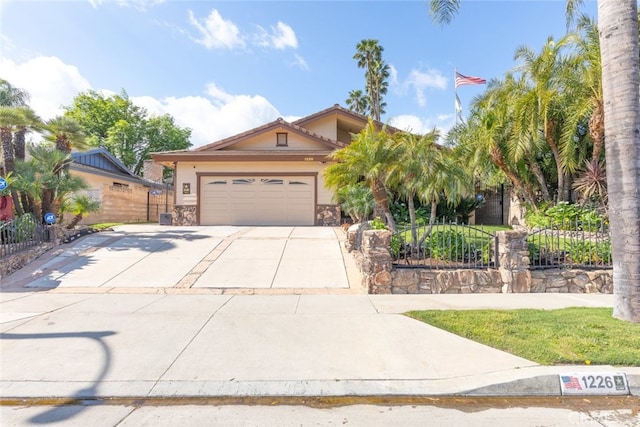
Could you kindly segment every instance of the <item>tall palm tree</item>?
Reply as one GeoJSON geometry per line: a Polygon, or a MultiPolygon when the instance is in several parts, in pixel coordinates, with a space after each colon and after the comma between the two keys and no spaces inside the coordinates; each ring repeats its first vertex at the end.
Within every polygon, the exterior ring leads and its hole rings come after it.
{"type": "Polygon", "coordinates": [[[376,207],[382,212],[390,229],[396,231],[396,226],[389,207],[387,183],[389,179],[392,167],[397,160],[400,153],[400,148],[384,129],[378,132],[373,121],[370,117],[367,125],[354,139],[350,145],[334,152],[330,155],[331,159],[337,162],[328,166],[325,171],[325,182],[328,187],[336,189],[363,181],[370,187],[373,194],[376,207]]]}
{"type": "Polygon", "coordinates": [[[379,45],[378,40],[370,39],[363,39],[356,46],[357,53],[352,58],[357,60],[358,67],[365,69],[365,75],[366,83],[365,87],[367,95],[367,102],[371,117],[375,120],[379,121],[386,105],[382,100],[388,89],[389,66],[382,58],[383,47],[379,45]]]}
{"type": "Polygon", "coordinates": [[[516,114],[517,118],[515,132],[520,135],[525,135],[528,140],[536,140],[540,134],[548,145],[555,161],[558,187],[557,201],[569,201],[569,172],[577,166],[574,156],[575,150],[568,149],[563,143],[568,141],[561,138],[563,126],[565,119],[565,102],[567,98],[559,81],[563,69],[569,64],[562,56],[562,51],[569,39],[566,37],[556,42],[550,37],[541,51],[537,54],[527,47],[519,47],[516,52],[515,58],[523,63],[518,67],[529,82],[531,88],[520,96],[516,114]]]}
{"type": "Polygon", "coordinates": [[[598,9],[602,63],[602,81],[604,102],[605,132],[605,149],[608,173],[607,180],[613,261],[614,305],[614,317],[640,323],[640,139],[637,133],[640,128],[639,71],[638,20],[636,0],[598,0],[598,9]]]}
{"type": "Polygon", "coordinates": [[[368,102],[367,97],[363,94],[362,90],[352,90],[349,92],[349,96],[346,100],[346,105],[353,111],[359,114],[363,115],[367,113],[368,109],[368,102]]]}
{"type": "MultiPolygon", "coordinates": [[[[614,316],[629,321],[640,322],[640,235],[640,194],[638,187],[640,180],[640,141],[637,132],[640,127],[639,70],[638,9],[637,0],[598,0],[599,33],[602,64],[602,80],[606,139],[605,153],[610,172],[607,177],[610,206],[610,219],[612,238],[614,301],[614,316]]],[[[462,0],[430,0],[432,13],[438,22],[450,22],[458,11],[462,0]]],[[[567,0],[567,12],[570,16],[584,0],[567,0]]]]}

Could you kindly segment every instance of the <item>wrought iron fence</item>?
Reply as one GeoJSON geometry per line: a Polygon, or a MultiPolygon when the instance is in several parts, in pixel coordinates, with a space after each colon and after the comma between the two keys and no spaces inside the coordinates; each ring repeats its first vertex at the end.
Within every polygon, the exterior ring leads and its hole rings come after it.
{"type": "Polygon", "coordinates": [[[585,222],[573,221],[564,221],[553,224],[548,227],[533,229],[528,235],[527,240],[530,258],[530,268],[535,269],[560,268],[597,268],[605,269],[612,268],[611,243],[608,226],[602,221],[585,222]]]}
{"type": "Polygon", "coordinates": [[[44,225],[36,221],[32,215],[27,214],[17,219],[0,223],[0,259],[2,259],[25,250],[53,240],[54,238],[54,230],[52,226],[44,225]]]}
{"type": "Polygon", "coordinates": [[[422,225],[413,228],[409,225],[398,229],[392,236],[391,247],[394,267],[404,268],[415,267],[434,269],[444,269],[473,268],[484,269],[497,267],[497,238],[494,232],[489,232],[482,226],[476,226],[447,222],[443,220],[432,226],[422,225]]]}

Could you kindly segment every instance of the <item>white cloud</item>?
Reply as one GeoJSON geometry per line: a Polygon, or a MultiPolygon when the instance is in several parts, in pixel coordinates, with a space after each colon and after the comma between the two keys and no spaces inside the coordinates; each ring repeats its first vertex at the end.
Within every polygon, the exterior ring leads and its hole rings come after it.
{"type": "Polygon", "coordinates": [[[396,86],[398,83],[398,73],[396,67],[391,64],[389,64],[389,82],[391,86],[396,86]]]}
{"type": "Polygon", "coordinates": [[[150,97],[132,97],[131,100],[138,105],[146,108],[150,114],[162,115],[169,114],[173,117],[178,125],[192,129],[191,141],[194,148],[237,134],[279,118],[279,111],[262,96],[234,95],[226,92],[213,83],[209,83],[206,88],[206,96],[170,97],[160,100],[150,97]]]}
{"type": "Polygon", "coordinates": [[[75,96],[80,92],[91,88],[90,84],[80,73],[77,67],[63,63],[58,57],[37,57],[19,64],[5,58],[0,59],[0,75],[14,86],[27,90],[31,96],[30,105],[43,120],[47,120],[63,113],[62,106],[70,104],[75,96]]]}
{"type": "Polygon", "coordinates": [[[426,105],[426,91],[430,88],[444,90],[447,86],[447,78],[443,76],[439,70],[431,69],[424,72],[415,69],[410,72],[408,77],[404,80],[400,86],[400,91],[403,92],[409,89],[413,89],[415,93],[416,99],[419,105],[423,107],[426,105]]]}
{"type": "MultiPolygon", "coordinates": [[[[150,115],[170,114],[179,126],[192,128],[191,142],[195,148],[261,125],[273,120],[280,116],[279,112],[268,100],[261,96],[237,95],[228,93],[214,83],[208,83],[203,96],[169,97],[160,100],[150,96],[129,97],[135,104],[145,108],[150,115]]],[[[66,64],[56,57],[37,57],[21,64],[5,58],[0,59],[0,76],[15,86],[27,90],[31,96],[30,105],[43,120],[47,120],[63,113],[62,106],[71,104],[75,96],[82,92],[92,89],[91,85],[75,66],[66,64]]],[[[117,93],[107,89],[99,89],[98,92],[108,97],[117,93]]]]}
{"type": "Polygon", "coordinates": [[[259,46],[273,48],[280,50],[283,50],[287,48],[291,48],[295,49],[298,47],[298,43],[296,35],[293,29],[288,25],[279,21],[275,27],[271,26],[271,34],[258,25],[258,31],[254,36],[254,43],[259,46]]]}
{"type": "Polygon", "coordinates": [[[294,56],[295,60],[291,62],[290,65],[299,67],[300,69],[305,70],[309,70],[309,67],[306,61],[303,57],[296,53],[294,56]]]}
{"type": "Polygon", "coordinates": [[[145,11],[149,8],[159,4],[163,3],[167,0],[88,0],[91,5],[95,8],[100,6],[105,3],[114,3],[122,7],[131,7],[141,11],[145,11]]]}
{"type": "Polygon", "coordinates": [[[196,29],[200,33],[200,37],[192,39],[196,42],[203,45],[208,49],[221,48],[231,49],[237,47],[241,48],[245,46],[245,42],[240,33],[239,29],[232,21],[223,19],[217,10],[213,9],[207,18],[202,22],[197,19],[191,10],[188,11],[189,17],[189,21],[196,29]]]}

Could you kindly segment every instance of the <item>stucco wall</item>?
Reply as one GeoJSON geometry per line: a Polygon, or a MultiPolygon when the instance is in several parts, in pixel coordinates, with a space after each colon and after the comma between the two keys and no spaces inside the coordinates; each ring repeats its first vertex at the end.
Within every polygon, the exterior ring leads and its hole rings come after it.
{"type": "Polygon", "coordinates": [[[334,140],[338,139],[337,130],[336,118],[332,116],[328,116],[318,120],[304,125],[305,129],[307,129],[313,132],[323,136],[334,140]]]}
{"type": "Polygon", "coordinates": [[[306,162],[218,162],[194,163],[182,162],[178,164],[176,178],[177,197],[176,202],[177,205],[196,205],[197,201],[197,173],[205,173],[209,172],[220,173],[250,173],[254,174],[265,173],[307,173],[309,172],[318,173],[317,200],[317,204],[331,204],[335,202],[332,199],[333,193],[329,190],[325,188],[324,179],[322,172],[328,164],[323,164],[317,161],[312,161],[306,162]],[[190,183],[190,195],[182,194],[183,183],[190,183]]]}
{"type": "Polygon", "coordinates": [[[304,137],[283,128],[280,133],[287,133],[287,144],[286,148],[277,146],[277,130],[269,133],[256,136],[234,144],[230,147],[224,148],[222,150],[228,149],[235,150],[284,150],[290,151],[303,150],[311,150],[324,149],[327,147],[322,147],[316,142],[309,140],[309,137],[304,137]]]}

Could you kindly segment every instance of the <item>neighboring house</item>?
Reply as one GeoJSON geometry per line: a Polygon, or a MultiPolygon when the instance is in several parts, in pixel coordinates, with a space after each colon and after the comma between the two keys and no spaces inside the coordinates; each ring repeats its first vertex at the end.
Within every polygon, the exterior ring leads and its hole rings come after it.
{"type": "Polygon", "coordinates": [[[281,118],[243,133],[191,150],[153,153],[153,161],[176,170],[174,176],[176,192],[173,224],[181,225],[339,225],[341,216],[340,209],[331,190],[325,187],[323,172],[330,162],[328,158],[330,153],[349,144],[354,133],[358,133],[367,125],[367,118],[337,105],[330,108],[289,123],[281,118]]]}
{"type": "MultiPolygon", "coordinates": [[[[72,153],[73,162],[70,166],[70,171],[72,175],[81,177],[89,186],[88,195],[102,204],[99,212],[89,214],[82,219],[82,224],[88,224],[110,222],[158,222],[160,213],[172,210],[173,202],[173,189],[162,183],[162,168],[156,164],[155,176],[150,177],[151,180],[141,178],[130,171],[116,158],[104,148],[97,148],[86,151],[72,153]]],[[[150,168],[145,168],[145,175],[149,177],[150,168]]]]}

